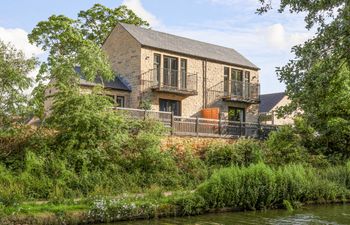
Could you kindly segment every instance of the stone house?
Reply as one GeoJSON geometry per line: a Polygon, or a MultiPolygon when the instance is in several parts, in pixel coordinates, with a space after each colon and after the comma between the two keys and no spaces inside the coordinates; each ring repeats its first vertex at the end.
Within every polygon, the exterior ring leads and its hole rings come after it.
{"type": "Polygon", "coordinates": [[[259,68],[235,50],[186,38],[122,23],[119,23],[105,41],[102,48],[107,54],[114,71],[125,80],[130,90],[125,106],[132,108],[139,108],[142,103],[147,105],[153,110],[170,111],[177,115],[186,117],[201,116],[202,109],[213,108],[219,109],[221,118],[238,121],[253,122],[258,122],[260,88],[259,79],[259,68]]]}
{"type": "MultiPolygon", "coordinates": [[[[104,94],[112,99],[116,106],[123,107],[130,107],[129,102],[130,104],[130,95],[132,88],[124,78],[120,76],[115,76],[114,80],[108,81],[103,81],[100,76],[95,78],[94,82],[87,81],[81,73],[79,67],[76,67],[75,70],[80,76],[80,89],[81,93],[91,93],[93,89],[96,85],[102,85],[103,83],[104,89],[104,94]]],[[[45,95],[46,97],[44,105],[45,112],[49,115],[53,102],[53,98],[50,97],[56,93],[57,93],[57,90],[53,85],[45,90],[45,95]]],[[[55,81],[50,81],[53,82],[55,81]]]]}
{"type": "Polygon", "coordinates": [[[266,94],[260,95],[260,100],[259,111],[260,119],[261,123],[265,124],[278,125],[284,125],[293,124],[294,122],[293,120],[295,113],[291,115],[286,116],[282,118],[278,118],[276,112],[277,109],[282,106],[288,105],[290,102],[287,95],[283,92],[279,92],[281,93],[276,93],[266,94]]]}

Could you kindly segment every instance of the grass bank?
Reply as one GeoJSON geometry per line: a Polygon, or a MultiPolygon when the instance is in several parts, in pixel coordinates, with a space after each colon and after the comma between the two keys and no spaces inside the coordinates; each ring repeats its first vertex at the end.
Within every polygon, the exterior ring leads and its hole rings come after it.
{"type": "Polygon", "coordinates": [[[261,163],[244,167],[234,166],[218,170],[206,181],[197,187],[195,191],[189,192],[176,192],[171,195],[166,196],[159,190],[139,195],[126,195],[115,197],[101,197],[88,198],[77,201],[68,201],[60,203],[47,203],[41,204],[25,203],[9,207],[2,207],[0,223],[5,225],[16,224],[78,224],[101,223],[125,220],[146,219],[175,216],[196,215],[215,211],[252,210],[285,208],[289,210],[307,204],[318,204],[347,202],[350,198],[350,162],[343,166],[330,167],[322,170],[318,170],[309,166],[297,165],[289,165],[274,168],[261,163]]]}

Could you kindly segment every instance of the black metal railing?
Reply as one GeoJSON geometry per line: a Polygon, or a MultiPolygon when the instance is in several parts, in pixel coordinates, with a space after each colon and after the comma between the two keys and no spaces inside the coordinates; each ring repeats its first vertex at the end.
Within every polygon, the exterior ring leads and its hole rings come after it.
{"type": "Polygon", "coordinates": [[[145,87],[151,88],[157,91],[177,93],[187,95],[196,95],[198,88],[198,74],[189,73],[184,70],[175,70],[167,68],[156,68],[146,72],[141,75],[142,82],[145,87]]]}
{"type": "Polygon", "coordinates": [[[254,103],[258,103],[259,101],[260,89],[260,84],[246,82],[240,81],[233,80],[229,81],[223,81],[209,88],[207,94],[208,102],[211,102],[216,100],[220,98],[224,98],[228,100],[248,102],[254,103]]]}

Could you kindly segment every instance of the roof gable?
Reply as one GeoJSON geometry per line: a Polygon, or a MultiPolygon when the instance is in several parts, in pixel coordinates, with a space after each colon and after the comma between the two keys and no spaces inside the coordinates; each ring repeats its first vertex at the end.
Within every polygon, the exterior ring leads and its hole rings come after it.
{"type": "Polygon", "coordinates": [[[178,36],[148,29],[140,27],[133,25],[123,23],[119,23],[119,25],[129,32],[141,45],[165,50],[207,59],[245,67],[256,70],[259,70],[259,68],[242,55],[233,49],[211,44],[199,41],[178,36]]]}
{"type": "Polygon", "coordinates": [[[276,93],[260,95],[260,99],[259,112],[270,112],[282,99],[286,96],[284,92],[279,92],[281,93],[276,93]]]}

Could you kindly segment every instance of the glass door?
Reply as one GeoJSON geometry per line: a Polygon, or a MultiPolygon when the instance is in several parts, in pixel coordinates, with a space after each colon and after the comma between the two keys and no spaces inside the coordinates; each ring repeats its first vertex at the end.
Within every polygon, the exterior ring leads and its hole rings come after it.
{"type": "Polygon", "coordinates": [[[231,72],[231,94],[235,96],[242,96],[243,94],[243,71],[239,70],[232,69],[231,72]]]}
{"type": "Polygon", "coordinates": [[[165,56],[164,57],[164,69],[163,73],[164,79],[164,85],[167,86],[177,87],[178,85],[178,59],[176,58],[165,56]]]}
{"type": "Polygon", "coordinates": [[[159,99],[159,107],[160,111],[169,112],[173,112],[175,116],[181,116],[181,103],[180,101],[164,99],[159,99]]]}
{"type": "Polygon", "coordinates": [[[239,122],[245,122],[245,110],[244,108],[230,107],[229,106],[228,114],[228,118],[230,121],[239,122]]]}

